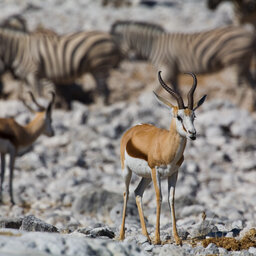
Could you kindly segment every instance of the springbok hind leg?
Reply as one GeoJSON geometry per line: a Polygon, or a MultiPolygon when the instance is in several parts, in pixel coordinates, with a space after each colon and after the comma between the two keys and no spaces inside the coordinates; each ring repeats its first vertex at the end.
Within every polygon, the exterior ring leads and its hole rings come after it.
{"type": "Polygon", "coordinates": [[[147,231],[144,216],[142,206],[142,200],[143,194],[147,186],[151,183],[151,179],[149,178],[142,178],[140,182],[134,192],[135,192],[135,194],[136,202],[139,214],[142,231],[142,234],[146,236],[149,242],[151,241],[147,231]]]}
{"type": "Polygon", "coordinates": [[[156,224],[155,237],[154,244],[161,244],[160,235],[160,220],[161,204],[162,200],[161,187],[160,177],[155,168],[153,168],[152,171],[152,178],[154,186],[156,197],[157,210],[156,215],[157,213],[156,220],[156,224]]]}
{"type": "Polygon", "coordinates": [[[122,222],[120,232],[120,240],[123,240],[125,237],[125,222],[126,212],[127,204],[129,196],[129,187],[132,174],[131,170],[128,169],[130,168],[125,167],[124,171],[123,169],[124,174],[123,174],[125,182],[125,191],[123,195],[124,199],[123,208],[122,222]]]}
{"type": "Polygon", "coordinates": [[[177,230],[176,224],[175,209],[174,205],[175,189],[178,173],[178,171],[176,171],[173,175],[168,177],[168,199],[170,210],[171,208],[172,218],[173,234],[175,241],[177,245],[182,245],[182,241],[179,237],[177,230]]]}

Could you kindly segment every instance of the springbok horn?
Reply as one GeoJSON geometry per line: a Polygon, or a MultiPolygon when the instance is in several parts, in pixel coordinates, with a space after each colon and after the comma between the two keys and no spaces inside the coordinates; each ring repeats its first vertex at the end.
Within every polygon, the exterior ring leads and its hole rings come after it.
{"type": "Polygon", "coordinates": [[[193,97],[194,99],[194,94],[197,84],[197,79],[195,74],[191,72],[187,73],[185,73],[191,75],[193,78],[193,84],[189,92],[188,93],[187,98],[188,96],[188,108],[192,110],[193,110],[194,101],[193,97]]]}
{"type": "Polygon", "coordinates": [[[159,71],[158,74],[158,78],[160,83],[162,87],[176,99],[178,104],[179,109],[183,109],[185,108],[183,100],[181,96],[167,85],[165,83],[162,79],[161,76],[161,71],[159,71]]]}

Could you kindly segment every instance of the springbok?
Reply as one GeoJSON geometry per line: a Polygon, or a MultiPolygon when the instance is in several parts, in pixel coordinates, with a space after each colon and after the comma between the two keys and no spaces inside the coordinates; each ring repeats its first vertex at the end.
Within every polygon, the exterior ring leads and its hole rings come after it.
{"type": "Polygon", "coordinates": [[[165,84],[161,77],[161,71],[159,71],[158,78],[161,86],[177,100],[178,108],[165,99],[155,93],[156,97],[164,104],[171,108],[171,113],[173,118],[170,126],[170,130],[161,129],[149,124],[141,124],[133,127],[126,131],[121,140],[121,145],[120,149],[121,157],[121,163],[125,185],[123,211],[121,228],[120,233],[120,239],[123,240],[125,236],[125,224],[126,210],[129,193],[129,188],[132,172],[142,177],[140,182],[135,191],[136,202],[140,219],[142,234],[146,236],[149,242],[151,241],[147,231],[142,208],[142,199],[144,191],[149,184],[153,181],[156,197],[157,210],[156,217],[155,244],[160,244],[160,214],[162,197],[161,188],[161,178],[168,177],[168,200],[172,215],[173,234],[176,244],[181,245],[183,241],[179,238],[176,225],[174,202],[175,188],[178,174],[178,170],[184,159],[183,153],[185,148],[187,139],[196,140],[196,130],[194,126],[194,122],[195,116],[194,111],[205,102],[206,94],[201,98],[195,106],[193,97],[197,84],[196,76],[192,73],[188,73],[193,77],[193,84],[188,94],[188,106],[185,107],[182,97],[175,91],[165,84]]]}
{"type": "Polygon", "coordinates": [[[0,202],[2,202],[2,188],[4,180],[5,170],[5,155],[8,154],[10,155],[10,162],[9,191],[11,203],[14,204],[12,184],[15,159],[18,153],[31,145],[41,134],[45,134],[46,136],[50,137],[54,135],[54,131],[52,125],[52,119],[51,117],[52,109],[55,97],[55,93],[51,91],[52,98],[47,107],[47,108],[40,105],[35,99],[34,95],[30,92],[29,92],[33,102],[34,102],[39,109],[35,111],[29,106],[24,102],[28,109],[34,113],[35,113],[35,118],[27,124],[28,125],[23,126],[18,123],[12,118],[0,118],[0,142],[1,164],[1,170],[0,193],[0,202]]]}

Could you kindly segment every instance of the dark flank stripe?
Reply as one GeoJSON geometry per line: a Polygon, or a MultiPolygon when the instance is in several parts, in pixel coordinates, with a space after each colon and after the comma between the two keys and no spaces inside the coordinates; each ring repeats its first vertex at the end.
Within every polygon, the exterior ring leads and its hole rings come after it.
{"type": "Polygon", "coordinates": [[[68,37],[70,38],[66,38],[66,39],[63,46],[62,50],[63,64],[64,73],[66,73],[66,74],[70,72],[69,65],[69,63],[67,59],[65,58],[69,56],[66,55],[67,49],[67,48],[70,42],[72,42],[72,38],[74,37],[68,37]]]}
{"type": "Polygon", "coordinates": [[[201,38],[201,42],[200,46],[198,46],[196,54],[198,60],[200,64],[200,69],[205,70],[207,65],[207,54],[210,50],[211,48],[216,46],[216,40],[222,36],[225,32],[225,31],[220,30],[222,31],[213,31],[213,33],[206,33],[205,32],[204,37],[201,38]]]}
{"type": "MultiPolygon", "coordinates": [[[[207,60],[207,69],[213,68],[214,65],[216,61],[222,57],[224,61],[225,59],[225,55],[223,51],[227,52],[232,55],[234,44],[233,46],[234,40],[240,39],[239,38],[244,41],[244,35],[239,34],[235,34],[231,33],[231,34],[224,35],[224,38],[221,38],[221,40],[215,42],[217,43],[214,45],[214,52],[213,50],[210,56],[208,53],[207,60]]],[[[252,48],[252,45],[247,46],[242,44],[238,47],[243,51],[241,53],[245,52],[244,53],[252,48]]]]}
{"type": "Polygon", "coordinates": [[[85,36],[87,37],[82,37],[73,47],[70,59],[70,64],[69,62],[70,70],[70,76],[75,75],[76,70],[77,71],[75,67],[75,57],[77,52],[82,45],[86,43],[86,41],[91,39],[91,37],[89,36],[85,36]]]}
{"type": "Polygon", "coordinates": [[[40,41],[38,43],[40,48],[39,50],[42,54],[42,55],[45,60],[45,66],[46,70],[45,71],[46,75],[51,74],[53,72],[53,68],[54,62],[53,64],[51,56],[48,46],[49,48],[48,43],[48,41],[46,37],[42,37],[42,40],[38,40],[40,41]]]}
{"type": "MultiPolygon", "coordinates": [[[[22,45],[22,41],[23,41],[27,42],[26,41],[25,37],[21,37],[21,40],[20,38],[16,36],[16,37],[11,38],[17,42],[17,54],[15,60],[15,67],[13,68],[20,68],[18,67],[22,66],[23,58],[24,60],[22,49],[23,48],[22,45]]],[[[11,50],[9,51],[13,51],[14,50],[8,47],[5,49],[11,50]]],[[[7,63],[11,65],[13,63],[7,63]]]]}
{"type": "MultiPolygon", "coordinates": [[[[89,62],[90,64],[90,60],[88,58],[90,54],[94,47],[98,46],[98,45],[102,44],[102,47],[104,47],[104,44],[109,42],[108,41],[108,39],[107,41],[104,37],[103,39],[97,39],[97,41],[94,41],[82,56],[82,58],[81,58],[79,63],[79,67],[82,68],[86,65],[86,62],[89,62]]],[[[80,71],[81,73],[81,70],[80,71]]]]}
{"type": "Polygon", "coordinates": [[[58,49],[60,45],[59,41],[58,40],[58,45],[56,41],[55,42],[54,40],[53,45],[54,56],[53,56],[55,60],[55,64],[56,76],[58,78],[63,74],[62,67],[62,61],[59,60],[58,55],[58,49]]]}
{"type": "Polygon", "coordinates": [[[82,45],[86,45],[88,40],[90,40],[95,36],[99,34],[99,32],[95,31],[91,31],[93,32],[81,33],[81,32],[74,34],[76,35],[71,35],[71,37],[68,37],[67,42],[66,44],[65,42],[65,48],[63,51],[63,56],[66,56],[64,61],[66,66],[66,74],[68,74],[72,76],[76,76],[77,71],[78,71],[76,66],[75,68],[75,59],[77,51],[81,48],[82,45]],[[78,38],[82,37],[81,38],[81,39],[78,38]],[[71,53],[68,52],[71,51],[71,53]],[[76,43],[74,42],[77,41],[76,43]]]}

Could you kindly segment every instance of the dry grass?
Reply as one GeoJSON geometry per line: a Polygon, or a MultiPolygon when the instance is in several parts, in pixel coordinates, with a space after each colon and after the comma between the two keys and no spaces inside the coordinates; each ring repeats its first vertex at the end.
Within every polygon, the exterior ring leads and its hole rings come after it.
{"type": "Polygon", "coordinates": [[[206,247],[211,243],[213,243],[217,245],[218,247],[222,247],[228,250],[229,251],[234,251],[247,250],[251,247],[256,247],[256,229],[254,228],[252,229],[250,229],[240,240],[234,239],[236,238],[224,237],[208,238],[203,240],[202,243],[203,246],[206,247]]]}
{"type": "Polygon", "coordinates": [[[16,236],[17,237],[23,235],[21,234],[15,234],[10,231],[0,231],[0,236],[16,236]]]}

